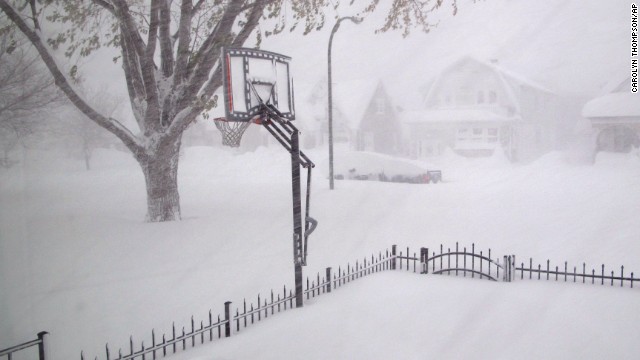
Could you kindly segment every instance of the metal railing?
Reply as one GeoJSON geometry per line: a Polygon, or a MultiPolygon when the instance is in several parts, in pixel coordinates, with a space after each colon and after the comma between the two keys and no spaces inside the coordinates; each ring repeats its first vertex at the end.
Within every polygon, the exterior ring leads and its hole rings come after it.
{"type": "MultiPolygon", "coordinates": [[[[283,286],[283,291],[276,294],[273,290],[268,297],[257,296],[257,303],[249,302],[244,298],[241,306],[232,311],[232,301],[225,302],[224,306],[225,310],[223,316],[218,315],[217,322],[213,322],[212,312],[210,310],[207,326],[201,321],[198,329],[192,316],[190,330],[182,329],[182,334],[178,336],[174,323],[171,336],[162,335],[162,341],[156,341],[155,331],[151,330],[151,347],[146,347],[144,341],[135,346],[131,336],[127,350],[118,350],[117,356],[112,356],[109,345],[105,345],[105,360],[156,359],[203,343],[207,340],[212,342],[216,338],[230,337],[234,332],[239,333],[242,329],[259,322],[277,313],[295,308],[294,303],[297,294],[283,286]]],[[[339,267],[337,273],[333,273],[331,268],[326,268],[326,274],[321,278],[319,272],[314,280],[307,278],[306,287],[302,293],[309,299],[327,293],[359,278],[385,270],[395,269],[395,262],[402,257],[395,255],[395,245],[391,255],[388,250],[385,255],[381,252],[376,256],[372,256],[361,261],[356,261],[354,265],[348,264],[345,268],[339,267]]],[[[81,351],[81,360],[85,360],[85,355],[81,351]]]]}
{"type": "Polygon", "coordinates": [[[613,286],[619,282],[621,288],[626,284],[633,288],[634,282],[640,281],[640,278],[635,278],[633,271],[629,275],[625,277],[624,272],[624,266],[621,266],[619,276],[612,270],[610,274],[605,273],[605,264],[601,265],[599,273],[592,267],[590,274],[587,270],[586,263],[582,264],[581,273],[575,265],[572,272],[569,268],[567,260],[564,263],[564,270],[558,266],[554,267],[550,266],[550,260],[546,260],[546,267],[543,268],[541,264],[538,264],[536,269],[533,264],[531,257],[527,268],[523,262],[520,267],[516,267],[515,270],[520,272],[520,280],[526,279],[525,273],[528,274],[528,279],[547,280],[553,280],[557,281],[562,280],[565,282],[577,282],[580,278],[584,284],[589,278],[592,285],[598,283],[601,285],[609,284],[613,286]]]}
{"type": "MultiPolygon", "coordinates": [[[[461,251],[457,242],[453,251],[449,247],[445,252],[443,245],[440,245],[440,252],[438,255],[434,250],[431,254],[428,248],[421,248],[420,261],[422,265],[422,273],[427,274],[438,274],[457,275],[462,274],[465,278],[469,273],[472,278],[477,276],[482,279],[484,278],[495,281],[499,281],[501,269],[503,272],[503,280],[508,281],[505,277],[506,275],[503,264],[500,264],[498,260],[491,259],[491,248],[486,255],[481,251],[476,253],[475,244],[472,244],[470,253],[465,246],[461,251]]],[[[505,264],[508,263],[507,257],[505,257],[505,264]]]]}
{"type": "MultiPolygon", "coordinates": [[[[487,252],[478,251],[473,243],[470,251],[456,243],[455,249],[445,249],[441,244],[439,253],[430,252],[428,248],[421,248],[419,255],[407,248],[405,254],[394,245],[388,250],[340,267],[335,271],[327,267],[324,276],[308,277],[302,294],[308,300],[336,289],[360,278],[383,271],[401,271],[425,274],[433,274],[461,276],[508,282],[526,279],[529,273],[528,279],[536,279],[575,281],[581,278],[583,283],[590,279],[592,284],[598,280],[602,284],[608,283],[633,286],[633,282],[640,281],[632,272],[630,276],[624,276],[624,267],[620,267],[620,276],[605,274],[604,264],[600,274],[596,274],[594,269],[589,275],[584,264],[581,274],[575,267],[570,273],[566,261],[562,272],[556,265],[555,271],[547,260],[546,269],[539,265],[536,270],[530,258],[529,267],[515,265],[515,255],[506,255],[502,258],[492,259],[491,250],[487,252]]],[[[278,313],[296,308],[293,303],[296,298],[295,291],[284,287],[278,292],[273,291],[266,297],[258,295],[257,302],[243,300],[240,306],[232,310],[232,303],[228,301],[224,305],[224,316],[218,315],[215,324],[210,310],[207,326],[201,320],[200,327],[196,329],[195,320],[191,317],[191,329],[187,332],[183,326],[181,335],[177,335],[174,324],[170,340],[163,334],[161,343],[156,341],[155,333],[152,329],[151,347],[145,347],[144,342],[134,348],[133,338],[130,338],[128,353],[123,355],[122,350],[118,350],[118,357],[111,357],[108,345],[106,347],[106,360],[156,359],[196,345],[205,342],[205,338],[212,342],[216,338],[230,337],[233,332],[239,333],[243,329],[278,313]]],[[[86,359],[81,352],[81,360],[86,359]]]]}
{"type": "Polygon", "coordinates": [[[8,360],[12,360],[12,354],[17,352],[28,348],[38,346],[38,360],[46,360],[45,341],[46,336],[49,332],[43,331],[37,334],[37,339],[26,342],[6,349],[0,350],[0,357],[6,356],[8,360]]]}

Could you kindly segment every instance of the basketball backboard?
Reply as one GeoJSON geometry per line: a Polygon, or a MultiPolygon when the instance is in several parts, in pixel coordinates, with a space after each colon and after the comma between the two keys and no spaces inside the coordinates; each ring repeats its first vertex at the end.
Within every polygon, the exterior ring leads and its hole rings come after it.
{"type": "Polygon", "coordinates": [[[293,96],[293,87],[289,69],[290,57],[271,52],[247,48],[224,48],[222,51],[221,62],[223,66],[223,93],[226,121],[250,122],[259,113],[261,104],[272,105],[281,113],[281,117],[288,120],[295,120],[295,114],[293,96]]]}

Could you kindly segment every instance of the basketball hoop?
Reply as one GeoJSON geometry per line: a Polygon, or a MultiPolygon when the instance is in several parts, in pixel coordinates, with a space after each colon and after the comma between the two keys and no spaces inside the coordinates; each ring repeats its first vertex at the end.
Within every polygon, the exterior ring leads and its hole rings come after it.
{"type": "Polygon", "coordinates": [[[222,134],[222,143],[224,146],[235,147],[239,147],[240,145],[241,139],[245,131],[252,122],[247,122],[229,121],[225,118],[214,118],[214,123],[217,128],[222,134]]]}
{"type": "Polygon", "coordinates": [[[302,267],[307,264],[308,238],[315,228],[317,223],[309,214],[311,170],[315,165],[299,148],[299,131],[292,123],[295,118],[293,91],[293,84],[289,71],[290,57],[262,50],[245,48],[223,48],[220,61],[222,65],[222,83],[225,117],[215,119],[215,124],[222,134],[223,145],[238,147],[244,132],[252,122],[266,129],[291,155],[292,202],[293,208],[293,253],[296,295],[296,307],[302,307],[303,303],[302,267]],[[307,168],[307,180],[306,205],[304,221],[302,216],[301,167],[307,168]]]}

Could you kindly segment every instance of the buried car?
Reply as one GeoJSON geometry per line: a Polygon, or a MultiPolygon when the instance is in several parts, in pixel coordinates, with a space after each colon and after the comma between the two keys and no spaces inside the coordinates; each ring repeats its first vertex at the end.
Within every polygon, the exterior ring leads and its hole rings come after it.
{"type": "Polygon", "coordinates": [[[383,172],[377,173],[359,174],[355,168],[349,170],[349,174],[346,177],[341,174],[337,174],[334,178],[338,180],[348,179],[353,180],[368,180],[386,182],[402,183],[421,184],[437,183],[442,181],[442,172],[439,170],[429,170],[424,173],[421,173],[417,175],[406,175],[398,174],[391,176],[387,175],[383,172]]]}

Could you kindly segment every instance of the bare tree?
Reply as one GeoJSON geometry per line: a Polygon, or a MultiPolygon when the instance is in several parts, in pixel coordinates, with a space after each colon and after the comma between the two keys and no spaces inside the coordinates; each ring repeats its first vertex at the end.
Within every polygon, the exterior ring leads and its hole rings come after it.
{"type": "MultiPolygon", "coordinates": [[[[94,150],[100,147],[106,147],[112,144],[112,139],[116,140],[109,132],[88,119],[85,115],[73,107],[69,112],[66,119],[61,119],[60,123],[57,127],[57,133],[69,140],[68,142],[74,149],[79,152],[84,161],[86,170],[91,170],[91,161],[94,150]]],[[[96,110],[108,117],[114,117],[124,102],[123,98],[111,94],[107,88],[103,86],[96,90],[86,89],[84,91],[89,101],[95,104],[96,110]]]]}
{"type": "Polygon", "coordinates": [[[0,141],[3,153],[0,159],[0,166],[9,167],[12,163],[9,156],[12,151],[19,145],[25,146],[26,138],[42,127],[42,117],[45,111],[61,104],[64,99],[63,94],[55,87],[53,79],[49,72],[43,68],[38,54],[20,41],[20,37],[13,33],[6,18],[0,17],[0,71],[0,141]]]}
{"type": "MultiPolygon", "coordinates": [[[[328,0],[184,0],[94,0],[90,1],[38,0],[0,0],[0,8],[30,41],[35,46],[58,86],[75,106],[89,118],[118,137],[131,152],[141,167],[146,180],[148,221],[164,221],[177,219],[181,216],[177,182],[178,158],[182,134],[198,115],[215,106],[214,92],[221,84],[220,50],[224,46],[243,46],[262,21],[270,26],[264,35],[275,35],[286,29],[292,30],[302,23],[305,34],[324,25],[326,10],[336,1],[328,0]],[[117,120],[101,113],[78,93],[71,80],[77,69],[62,69],[54,57],[54,50],[63,46],[67,56],[79,55],[86,56],[104,44],[119,48],[122,66],[128,91],[130,105],[139,129],[137,134],[117,120]],[[65,23],[64,30],[49,37],[43,27],[52,22],[65,23]]],[[[407,35],[411,27],[420,26],[424,30],[429,30],[428,13],[442,6],[445,0],[395,0],[383,3],[391,5],[381,30],[402,29],[407,35]]],[[[366,0],[363,8],[364,14],[375,11],[381,0],[366,0]]],[[[456,0],[450,0],[455,13],[456,0]]]]}

